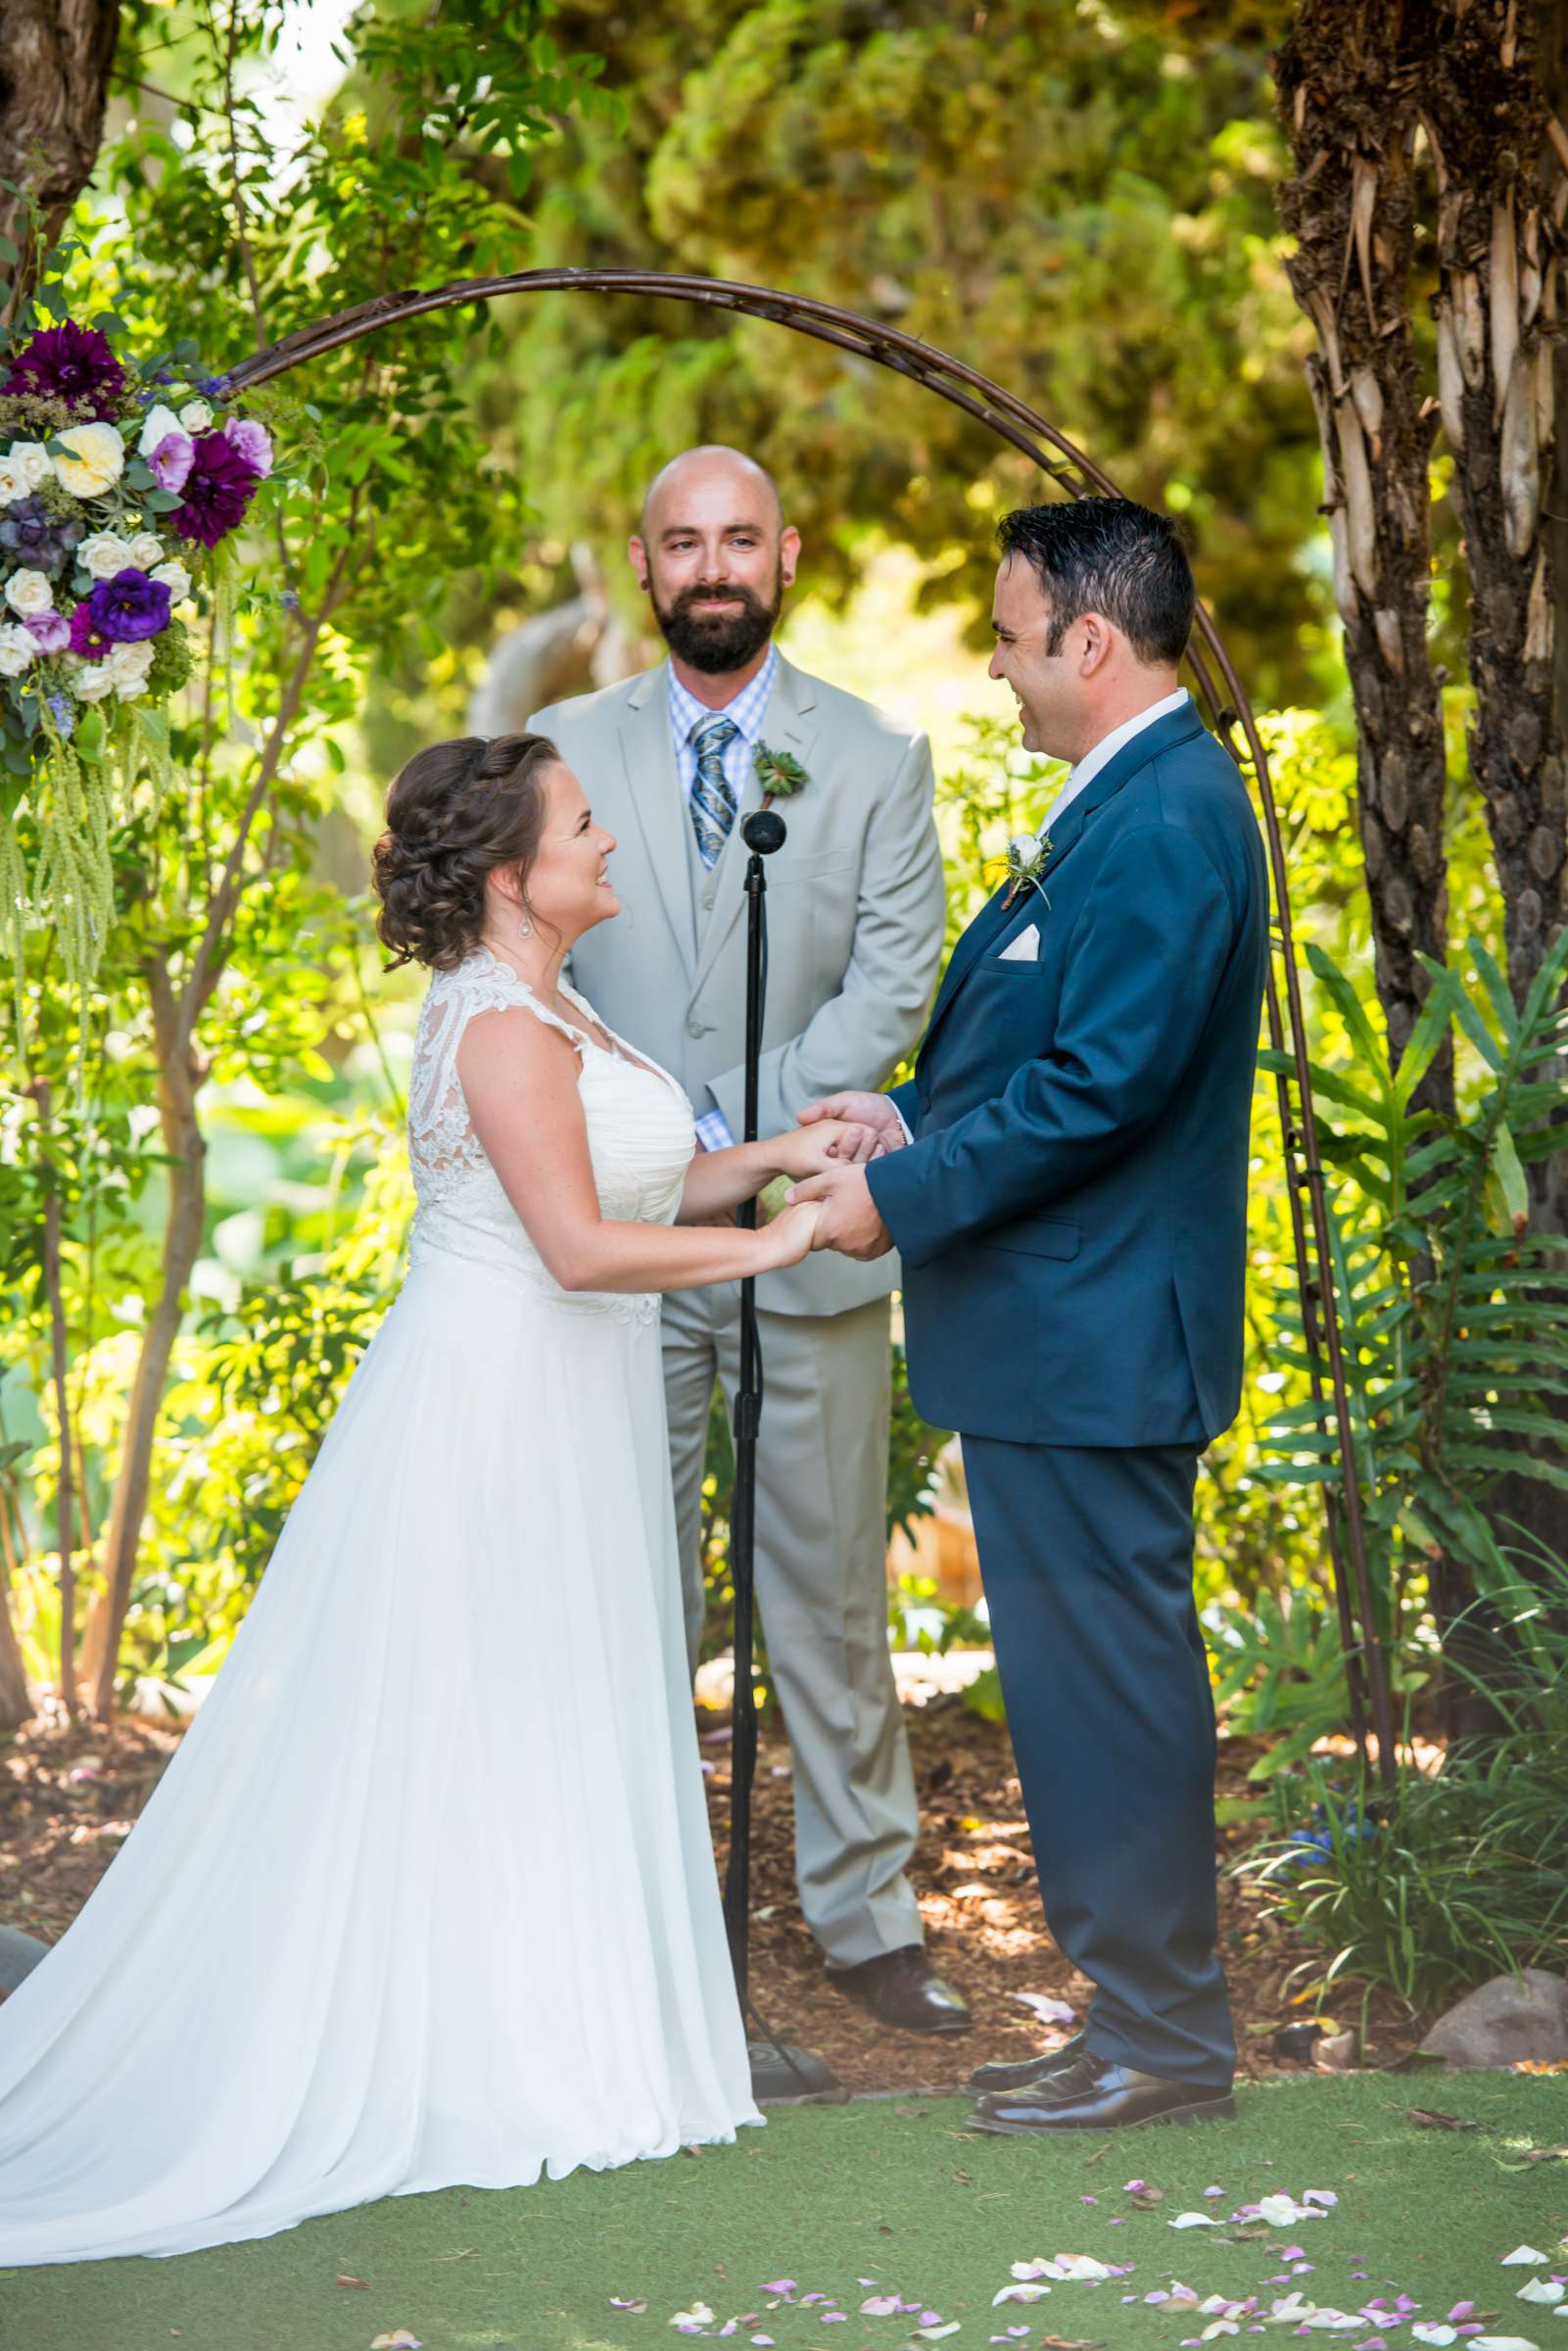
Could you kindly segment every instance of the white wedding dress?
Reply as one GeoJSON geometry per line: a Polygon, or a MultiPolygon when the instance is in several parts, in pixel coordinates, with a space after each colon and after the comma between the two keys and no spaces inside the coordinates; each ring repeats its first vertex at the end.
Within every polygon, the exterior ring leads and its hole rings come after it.
{"type": "Polygon", "coordinates": [[[541,1263],[471,1128],[454,1065],[461,1031],[476,1016],[524,1010],[572,1037],[600,1205],[613,1218],[673,1222],[693,1144],[691,1110],[674,1080],[555,1018],[486,949],[429,986],[414,1054],[408,1136],[418,1197],[407,1279],[354,1377],[220,1675],[123,1848],[65,1939],[0,2008],[0,2267],[187,2249],[265,2235],[318,2213],[455,2183],[505,2187],[728,2138],[757,2115],[724,1937],[692,1720],[667,1455],[656,1297],[562,1292],[541,1263]]]}

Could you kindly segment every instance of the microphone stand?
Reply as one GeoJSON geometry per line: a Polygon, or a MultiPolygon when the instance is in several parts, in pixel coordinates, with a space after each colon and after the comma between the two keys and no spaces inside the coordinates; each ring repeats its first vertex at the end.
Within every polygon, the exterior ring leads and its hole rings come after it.
{"type": "MultiPolygon", "coordinates": [[[[751,1802],[757,1751],[757,1723],[754,1679],[754,1568],[756,1456],[764,1390],[753,1278],[740,1284],[739,1372],[735,1411],[735,1479],[730,1524],[730,1561],[734,1594],[734,1676],[730,1844],[724,1890],[724,1914],[737,1999],[762,2038],[747,2044],[755,2098],[833,2101],[848,2094],[819,2055],[784,2044],[762,2018],[748,1992],[751,1802]]],[[[750,854],[746,868],[747,931],[744,1036],[744,1136],[746,1142],[758,1140],[759,1078],[767,980],[766,880],[762,860],[783,846],[787,831],[780,814],[765,807],[742,820],[740,835],[750,854]]],[[[757,1202],[748,1199],[738,1209],[739,1224],[755,1229],[757,1202]]]]}

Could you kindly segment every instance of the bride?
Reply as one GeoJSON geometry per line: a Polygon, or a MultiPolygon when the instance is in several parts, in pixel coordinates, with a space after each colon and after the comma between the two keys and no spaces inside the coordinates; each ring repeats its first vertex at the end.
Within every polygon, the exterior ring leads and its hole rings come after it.
{"type": "Polygon", "coordinates": [[[797,1177],[873,1147],[858,1128],[824,1126],[694,1158],[692,1111],[677,1082],[609,1034],[560,973],[574,939],[620,910],[604,868],[613,845],[549,742],[528,735],[446,743],[417,753],[395,782],[375,861],[380,936],[396,960],[432,967],[411,1071],[408,1139],[417,1196],[407,1278],[354,1377],[220,1675],[121,1852],[65,1938],[0,2009],[0,2266],[166,2253],[270,2234],[314,2214],[455,2183],[502,2187],[728,2139],[756,2113],[721,1921],[689,1700],[659,1360],[658,1292],[762,1273],[805,1255],[819,1211],[801,1205],[752,1232],[725,1219],[779,1172],[797,1177]]]}

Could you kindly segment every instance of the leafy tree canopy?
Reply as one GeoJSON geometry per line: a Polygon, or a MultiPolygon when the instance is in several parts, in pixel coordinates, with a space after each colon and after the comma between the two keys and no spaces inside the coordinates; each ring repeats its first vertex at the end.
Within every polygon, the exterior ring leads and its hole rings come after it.
{"type": "MultiPolygon", "coordinates": [[[[571,0],[556,22],[563,46],[597,51],[630,115],[625,134],[583,120],[539,167],[532,262],[660,266],[779,284],[872,313],[947,349],[1029,399],[1136,494],[1187,513],[1206,588],[1262,700],[1303,692],[1324,600],[1303,557],[1317,531],[1316,442],[1301,368],[1307,338],[1281,269],[1273,192],[1285,161],[1271,115],[1263,26],[1252,11],[1180,41],[1157,12],[1025,0],[1006,11],[958,12],[929,0],[891,10],[868,0],[571,0]]],[[[775,465],[809,543],[813,579],[848,584],[867,533],[890,532],[933,564],[928,594],[972,600],[983,622],[994,515],[1039,489],[1038,475],[973,421],[897,377],[769,326],[669,305],[566,297],[531,303],[485,401],[498,427],[516,411],[520,469],[551,536],[616,543],[646,476],[675,447],[704,436],[744,442],[775,465]]]]}

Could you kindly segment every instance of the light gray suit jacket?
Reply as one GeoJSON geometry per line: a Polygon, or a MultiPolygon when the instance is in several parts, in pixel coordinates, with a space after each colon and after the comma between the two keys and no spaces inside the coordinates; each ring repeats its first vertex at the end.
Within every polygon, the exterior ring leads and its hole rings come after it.
{"type": "MultiPolygon", "coordinates": [[[[789,831],[784,846],[766,861],[769,963],[759,1099],[762,1136],[790,1128],[807,1102],[846,1088],[879,1088],[923,1032],[944,936],[944,879],[932,811],[933,776],[928,741],[863,700],[803,673],[782,657],[760,735],[800,761],[810,780],[796,795],[776,804],[789,831]]],[[[673,750],[664,668],[537,712],[529,727],[551,738],[580,779],[596,818],[618,838],[611,872],[625,911],[582,937],[572,953],[572,978],[610,1026],[681,1079],[699,1113],[718,1105],[737,1139],[743,1131],[743,1031],[745,988],[744,848],[737,822],[712,873],[702,878],[688,847],[691,824],[673,750]]],[[[887,1293],[898,1281],[896,1255],[863,1266],[825,1251],[759,1283],[759,1306],[806,1316],[839,1313],[887,1293]]],[[[739,817],[762,804],[755,777],[748,778],[739,817]]]]}

